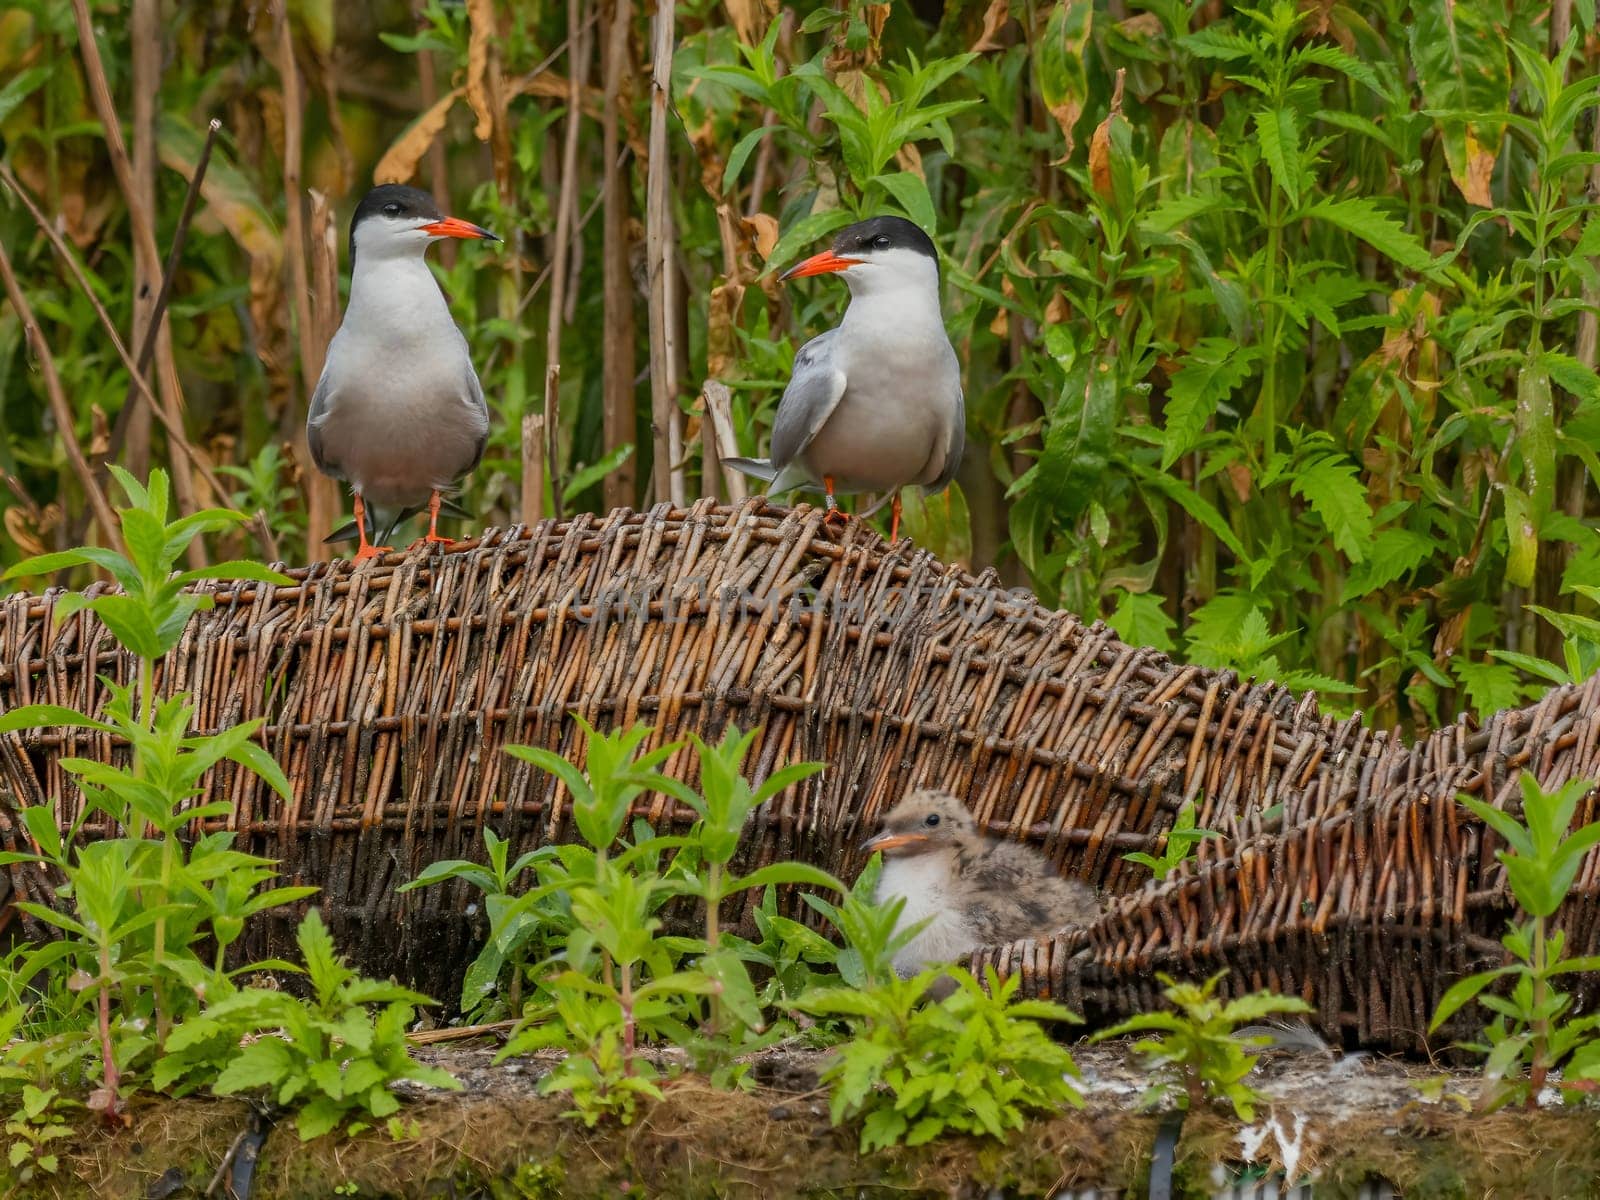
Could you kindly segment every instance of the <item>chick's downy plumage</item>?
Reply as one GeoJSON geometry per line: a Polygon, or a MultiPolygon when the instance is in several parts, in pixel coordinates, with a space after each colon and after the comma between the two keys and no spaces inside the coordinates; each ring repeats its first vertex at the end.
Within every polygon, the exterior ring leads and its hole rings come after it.
{"type": "Polygon", "coordinates": [[[947,792],[926,789],[913,792],[883,818],[881,832],[862,847],[883,852],[884,866],[875,897],[881,903],[899,896],[904,902],[898,929],[929,917],[929,923],[894,959],[895,969],[905,977],[930,964],[953,961],[980,947],[1087,926],[1099,915],[1100,906],[1092,890],[1079,881],[1061,878],[1042,854],[1028,846],[986,837],[960,802],[947,792]]]}

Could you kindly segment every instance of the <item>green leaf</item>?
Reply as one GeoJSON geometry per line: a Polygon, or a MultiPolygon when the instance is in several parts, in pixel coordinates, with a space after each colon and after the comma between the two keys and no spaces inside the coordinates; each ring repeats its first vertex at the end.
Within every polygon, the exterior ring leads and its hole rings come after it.
{"type": "Polygon", "coordinates": [[[634,448],[633,443],[622,443],[595,462],[576,471],[563,487],[563,504],[570,505],[586,490],[598,483],[618,468],[632,455],[634,448]]]}
{"type": "Polygon", "coordinates": [[[1291,490],[1307,499],[1327,529],[1335,545],[1354,563],[1362,563],[1372,540],[1372,516],[1365,489],[1358,480],[1354,466],[1342,457],[1330,456],[1315,460],[1297,473],[1291,484],[1291,490]]]}
{"type": "Polygon", "coordinates": [[[14,110],[45,82],[52,74],[52,66],[35,66],[18,73],[0,88],[0,124],[4,123],[14,110]]]}
{"type": "Polygon", "coordinates": [[[1049,15],[1042,35],[1031,42],[1034,74],[1040,97],[1062,132],[1065,143],[1063,159],[1071,156],[1075,143],[1074,129],[1088,100],[1087,53],[1092,31],[1094,0],[1059,0],[1049,7],[1049,15]]]}
{"type": "Polygon", "coordinates": [[[1504,526],[1507,538],[1506,581],[1514,586],[1525,587],[1532,583],[1537,563],[1538,551],[1538,527],[1531,500],[1520,488],[1508,483],[1500,485],[1504,504],[1504,526]]]}
{"type": "Polygon", "coordinates": [[[1392,527],[1379,532],[1368,550],[1365,558],[1352,569],[1346,579],[1341,602],[1346,603],[1372,594],[1407,575],[1433,554],[1438,547],[1433,539],[1400,527],[1392,527]]]}
{"type": "Polygon", "coordinates": [[[1161,652],[1171,652],[1175,647],[1172,634],[1176,622],[1166,612],[1163,597],[1153,593],[1136,593],[1119,590],[1116,608],[1106,621],[1124,642],[1132,646],[1149,646],[1161,652]]]}
{"type": "Polygon", "coordinates": [[[1507,123],[1501,115],[1509,109],[1512,72],[1508,56],[1503,4],[1460,3],[1455,0],[1413,0],[1408,15],[1411,57],[1426,108],[1474,114],[1471,118],[1447,115],[1438,120],[1445,156],[1453,182],[1469,202],[1484,207],[1491,205],[1490,182],[1507,123]]]}
{"type": "Polygon", "coordinates": [[[1554,498],[1556,466],[1556,437],[1553,400],[1549,374],[1541,367],[1530,364],[1519,370],[1518,379],[1515,430],[1524,470],[1523,478],[1535,531],[1541,528],[1554,498]]]}
{"type": "Polygon", "coordinates": [[[849,209],[835,208],[811,213],[793,224],[780,236],[767,260],[768,269],[774,269],[787,263],[802,249],[855,220],[855,216],[849,209]]]}
{"type": "Polygon", "coordinates": [[[1323,200],[1304,209],[1304,216],[1324,221],[1357,236],[1404,268],[1423,274],[1433,273],[1435,262],[1414,235],[1406,231],[1401,223],[1386,215],[1376,201],[1368,196],[1341,200],[1323,200]]]}
{"type": "Polygon", "coordinates": [[[1176,460],[1193,447],[1218,407],[1249,374],[1252,357],[1249,352],[1227,338],[1204,338],[1184,358],[1182,368],[1172,377],[1165,406],[1165,436],[1162,450],[1161,469],[1167,471],[1176,460]]]}
{"type": "Polygon", "coordinates": [[[874,181],[882,185],[894,198],[912,222],[931,235],[937,228],[937,214],[925,179],[915,172],[903,171],[892,174],[881,174],[873,177],[874,181]]]}
{"type": "Polygon", "coordinates": [[[1276,109],[1261,109],[1254,114],[1258,145],[1275,181],[1293,205],[1299,203],[1301,178],[1303,173],[1299,150],[1299,131],[1296,115],[1292,109],[1284,107],[1276,109]]]}
{"type": "Polygon", "coordinates": [[[1501,710],[1517,707],[1523,700],[1525,691],[1518,678],[1517,672],[1509,665],[1476,662],[1459,658],[1450,664],[1452,672],[1461,682],[1473,710],[1481,717],[1485,718],[1501,710]]]}

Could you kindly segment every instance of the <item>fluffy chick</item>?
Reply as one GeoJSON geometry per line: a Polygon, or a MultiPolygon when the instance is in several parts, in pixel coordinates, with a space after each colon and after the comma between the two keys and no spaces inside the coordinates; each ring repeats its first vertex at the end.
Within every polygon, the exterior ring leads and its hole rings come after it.
{"type": "Polygon", "coordinates": [[[924,789],[913,792],[884,817],[880,833],[863,844],[862,850],[883,852],[885,865],[874,896],[881,903],[897,897],[904,899],[898,929],[930,917],[929,924],[894,957],[895,970],[906,978],[930,964],[955,961],[978,947],[1043,936],[1090,924],[1101,912],[1094,893],[1081,882],[1061,878],[1043,855],[1029,846],[985,837],[959,800],[945,791],[924,789]]]}

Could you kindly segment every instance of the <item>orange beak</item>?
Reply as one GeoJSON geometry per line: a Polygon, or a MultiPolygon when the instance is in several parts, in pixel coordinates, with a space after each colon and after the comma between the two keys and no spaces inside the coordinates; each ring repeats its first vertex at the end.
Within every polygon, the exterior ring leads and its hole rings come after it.
{"type": "Polygon", "coordinates": [[[861,844],[860,850],[868,853],[892,849],[926,841],[925,837],[919,834],[902,834],[882,833],[861,844]]]}
{"type": "Polygon", "coordinates": [[[779,277],[781,282],[789,279],[841,271],[865,261],[860,259],[841,257],[829,249],[804,260],[779,277]]]}
{"type": "Polygon", "coordinates": [[[480,239],[500,241],[498,237],[487,230],[458,218],[451,216],[421,227],[423,231],[434,237],[450,237],[468,239],[480,239]]]}

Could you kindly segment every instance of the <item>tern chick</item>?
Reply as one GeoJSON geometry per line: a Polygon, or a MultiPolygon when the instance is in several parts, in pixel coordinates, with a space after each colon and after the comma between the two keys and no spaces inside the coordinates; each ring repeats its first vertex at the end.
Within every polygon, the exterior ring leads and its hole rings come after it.
{"type": "Polygon", "coordinates": [[[883,852],[884,865],[874,898],[881,904],[897,897],[904,899],[898,930],[929,917],[931,922],[894,957],[894,968],[904,978],[931,964],[952,962],[981,946],[1002,944],[1028,937],[1041,937],[1092,923],[1101,911],[1093,892],[1081,882],[1060,877],[1042,853],[1020,843],[990,839],[980,832],[970,814],[951,793],[925,788],[912,793],[884,817],[881,832],[863,844],[862,850],[883,852]]]}
{"type": "Polygon", "coordinates": [[[769,459],[729,458],[724,463],[768,482],[771,495],[806,486],[824,490],[830,519],[841,518],[834,493],[877,492],[885,494],[863,517],[892,498],[891,541],[897,536],[901,511],[900,488],[915,484],[931,492],[944,489],[955,477],[964,449],[965,421],[959,362],[945,330],[940,307],[938,258],[933,242],[919,227],[901,217],[881,216],[849,226],[839,233],[830,249],[806,259],[781,278],[838,273],[850,290],[851,300],[840,326],[808,341],[796,354],[791,379],[779,404],[772,431],[769,459]]]}
{"type": "Polygon", "coordinates": [[[367,506],[418,511],[427,505],[431,520],[425,542],[449,542],[436,531],[443,491],[476,466],[487,442],[488,412],[465,338],[452,319],[445,299],[425,261],[425,249],[440,237],[500,240],[488,231],[458,218],[443,216],[429,194],[407,186],[388,184],[373,188],[356,208],[349,235],[353,277],[343,322],[329,345],[325,364],[310,405],[306,432],[312,460],[322,473],[351,483],[360,560],[381,554],[389,547],[370,544],[367,506]]]}

